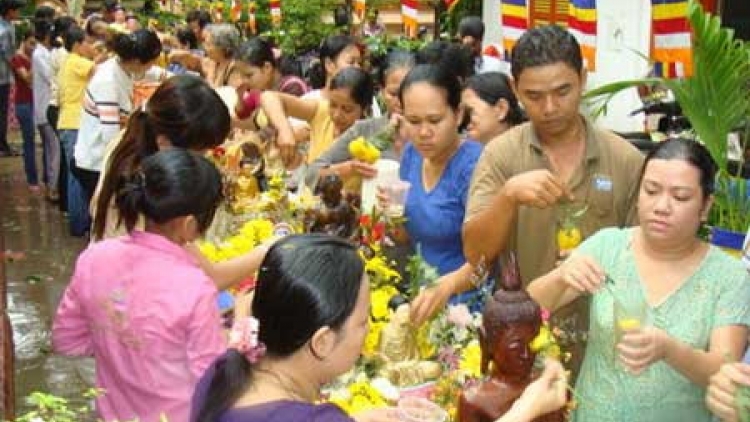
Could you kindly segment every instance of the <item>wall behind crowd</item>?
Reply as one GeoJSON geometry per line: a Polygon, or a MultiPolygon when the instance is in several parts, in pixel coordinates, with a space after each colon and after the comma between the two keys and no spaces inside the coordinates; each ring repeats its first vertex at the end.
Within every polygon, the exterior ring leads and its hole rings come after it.
{"type": "MultiPolygon", "coordinates": [[[[649,69],[649,65],[640,55],[648,56],[651,19],[651,0],[597,0],[598,21],[597,26],[597,69],[589,74],[588,87],[590,89],[616,81],[645,77],[649,69]]],[[[629,116],[630,112],[641,107],[642,104],[635,89],[631,89],[617,95],[609,105],[607,115],[599,117],[598,123],[607,128],[620,132],[635,132],[643,130],[644,122],[643,115],[629,116]]],[[[500,20],[500,1],[495,1],[483,2],[483,19],[486,25],[485,43],[496,43],[502,46],[502,26],[500,20]]]]}

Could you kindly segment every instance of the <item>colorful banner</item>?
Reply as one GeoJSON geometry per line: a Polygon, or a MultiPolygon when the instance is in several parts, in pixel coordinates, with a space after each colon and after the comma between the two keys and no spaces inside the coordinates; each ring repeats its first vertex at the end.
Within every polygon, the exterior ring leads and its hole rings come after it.
{"type": "Polygon", "coordinates": [[[453,8],[461,1],[459,0],[444,0],[444,3],[448,12],[452,12],[453,8]]]}
{"type": "Polygon", "coordinates": [[[652,52],[651,56],[655,63],[654,68],[654,75],[670,78],[691,76],[693,68],[692,61],[692,36],[687,15],[688,9],[688,0],[651,0],[652,8],[652,52]]]}
{"type": "Polygon", "coordinates": [[[250,33],[254,35],[257,34],[256,10],[256,5],[255,1],[251,1],[248,5],[248,14],[247,27],[250,33]]]}
{"type": "Polygon", "coordinates": [[[270,8],[272,23],[275,26],[279,26],[281,22],[282,18],[281,4],[281,0],[270,0],[270,8]]]}
{"type": "Polygon", "coordinates": [[[574,36],[577,40],[581,48],[584,64],[589,71],[595,71],[597,24],[597,17],[596,0],[571,0],[569,4],[568,29],[574,36]]]}
{"type": "Polygon", "coordinates": [[[355,0],[354,3],[354,12],[356,15],[360,20],[360,21],[364,19],[365,12],[366,8],[366,0],[355,0]]]}
{"type": "Polygon", "coordinates": [[[502,0],[501,9],[501,14],[503,41],[503,45],[506,60],[510,59],[512,48],[521,36],[529,27],[529,9],[527,0],[502,0]]]}
{"type": "Polygon", "coordinates": [[[404,27],[406,35],[411,38],[416,37],[418,30],[418,0],[401,0],[402,20],[404,27]]]}
{"type": "Polygon", "coordinates": [[[239,21],[241,17],[242,11],[242,0],[231,0],[229,13],[230,21],[234,23],[239,21]]]}

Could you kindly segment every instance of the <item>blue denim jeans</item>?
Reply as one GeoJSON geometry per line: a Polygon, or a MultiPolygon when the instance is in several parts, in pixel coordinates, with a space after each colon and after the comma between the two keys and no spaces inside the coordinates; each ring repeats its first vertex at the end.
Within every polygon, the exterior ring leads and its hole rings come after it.
{"type": "Polygon", "coordinates": [[[68,173],[67,182],[67,200],[69,227],[71,236],[84,236],[89,229],[91,222],[88,208],[88,204],[82,187],[77,178],[72,175],[72,164],[78,130],[60,130],[59,134],[61,143],[63,147],[63,154],[65,162],[68,164],[67,169],[68,173]]]}
{"type": "Polygon", "coordinates": [[[15,106],[15,114],[20,126],[23,142],[23,158],[26,180],[29,185],[39,185],[37,170],[34,139],[35,137],[35,129],[33,117],[33,108],[32,103],[17,103],[15,106]]]}

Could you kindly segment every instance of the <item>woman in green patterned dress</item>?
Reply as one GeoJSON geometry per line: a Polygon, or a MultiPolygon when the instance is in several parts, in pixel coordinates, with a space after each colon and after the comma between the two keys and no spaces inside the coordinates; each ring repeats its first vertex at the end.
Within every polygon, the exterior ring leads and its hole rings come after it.
{"type": "Polygon", "coordinates": [[[661,143],[647,158],[642,175],[637,206],[640,226],[629,228],[606,228],[589,238],[558,268],[531,283],[528,291],[543,307],[553,311],[584,294],[592,294],[589,339],[583,364],[576,386],[579,403],[572,419],[577,422],[635,421],[684,422],[711,421],[711,416],[704,402],[705,392],[709,379],[726,360],[737,361],[744,353],[750,320],[750,280],[740,261],[701,240],[697,234],[711,207],[715,166],[705,148],[696,142],[678,139],[661,143]],[[618,327],[615,331],[615,305],[634,300],[641,302],[642,319],[617,319],[618,327]]]}

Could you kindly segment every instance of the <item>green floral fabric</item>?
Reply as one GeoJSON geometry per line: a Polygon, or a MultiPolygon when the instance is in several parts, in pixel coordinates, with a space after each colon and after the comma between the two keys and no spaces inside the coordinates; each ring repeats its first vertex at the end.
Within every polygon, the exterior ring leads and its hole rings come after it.
{"type": "Polygon", "coordinates": [[[614,297],[621,301],[627,298],[641,300],[646,312],[645,323],[660,328],[673,337],[697,349],[708,350],[711,332],[714,328],[733,324],[750,325],[750,280],[740,261],[711,246],[696,272],[657,306],[646,305],[646,299],[630,245],[634,229],[609,228],[600,231],[580,245],[576,253],[591,255],[614,281],[612,288],[603,289],[592,296],[590,312],[590,333],[582,369],[576,385],[578,405],[573,417],[574,422],[633,421],[686,422],[712,421],[711,416],[704,403],[705,389],[695,384],[663,361],[654,363],[637,377],[625,371],[615,354],[614,311],[614,297]]]}

